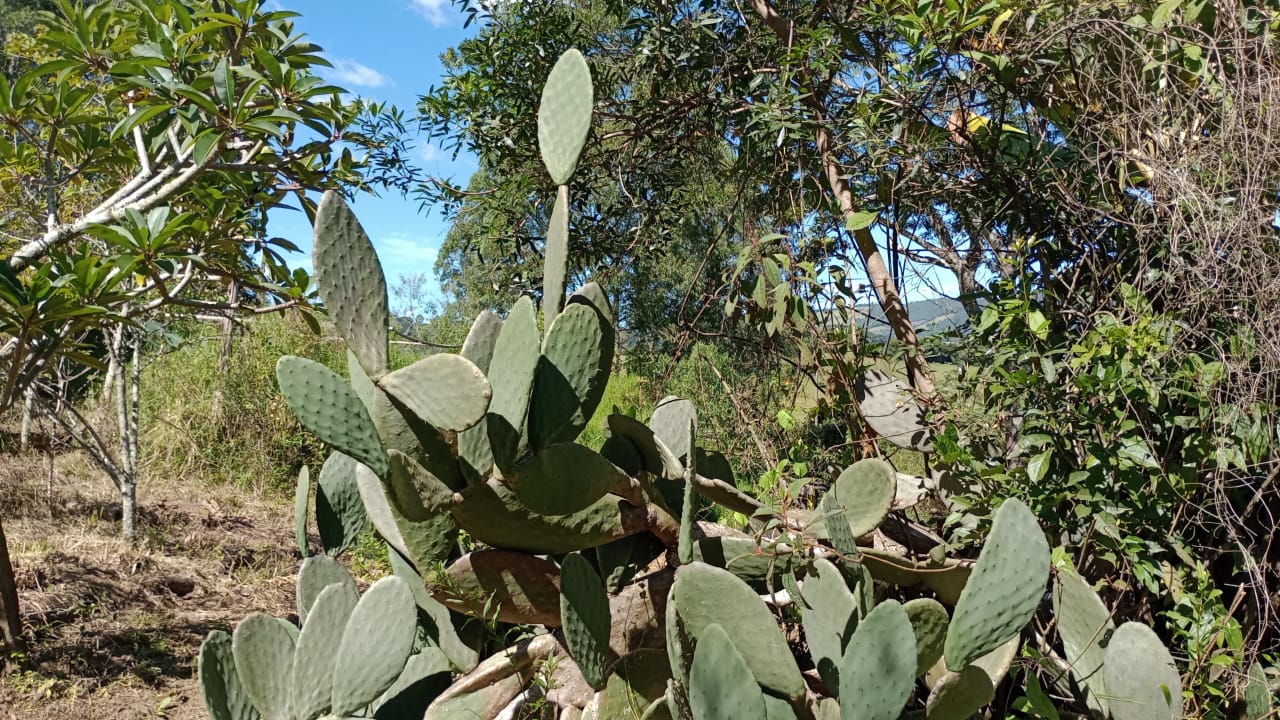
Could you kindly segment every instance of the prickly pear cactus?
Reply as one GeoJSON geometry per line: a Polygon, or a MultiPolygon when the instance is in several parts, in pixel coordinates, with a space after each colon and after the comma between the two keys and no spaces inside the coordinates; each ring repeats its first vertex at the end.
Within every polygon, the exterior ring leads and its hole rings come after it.
{"type": "MultiPolygon", "coordinates": [[[[542,709],[558,718],[656,720],[892,720],[906,713],[934,720],[962,720],[982,711],[1006,682],[1030,618],[1041,607],[1049,572],[1049,546],[1027,507],[1014,498],[1003,501],[977,559],[949,558],[934,534],[902,512],[930,492],[928,484],[904,478],[884,459],[864,459],[841,471],[817,508],[771,507],[735,486],[730,461],[700,444],[694,403],[668,396],[645,422],[616,413],[607,418],[608,437],[598,451],[576,442],[600,403],[614,366],[615,316],[603,287],[591,282],[564,298],[571,237],[569,183],[589,132],[594,91],[584,56],[571,50],[556,62],[538,110],[539,149],[557,189],[547,238],[541,324],[533,299],[522,297],[505,315],[486,311],[476,319],[459,354],[433,354],[401,369],[389,366],[385,280],[369,238],[340,195],[326,194],[317,217],[314,249],[318,288],[338,334],[347,342],[349,380],[310,360],[287,357],[276,366],[280,391],[303,425],[334,449],[315,481],[302,471],[295,497],[295,533],[303,561],[297,580],[298,625],[259,613],[207,639],[198,658],[201,690],[213,720],[312,720],[323,717],[514,719],[542,709]],[[339,558],[369,524],[386,544],[392,575],[374,582],[363,595],[339,558]],[[307,513],[314,483],[322,554],[309,557],[307,513]],[[714,502],[751,521],[741,529],[706,521],[714,502]]],[[[1171,658],[1150,629],[1129,622],[1114,630],[1102,604],[1083,581],[1061,574],[1054,586],[1059,634],[1036,647],[1052,660],[1058,640],[1088,693],[1073,709],[1109,712],[1113,720],[1164,720],[1180,713],[1181,689],[1171,658]]],[[[928,449],[920,408],[895,383],[870,375],[860,391],[861,414],[883,435],[910,448],[928,449]]]]}

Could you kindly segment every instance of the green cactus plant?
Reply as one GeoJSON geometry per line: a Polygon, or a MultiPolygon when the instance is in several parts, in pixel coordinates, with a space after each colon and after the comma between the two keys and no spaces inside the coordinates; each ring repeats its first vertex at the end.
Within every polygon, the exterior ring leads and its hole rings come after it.
{"type": "MultiPolygon", "coordinates": [[[[317,522],[325,549],[339,556],[366,521],[386,541],[392,573],[359,597],[353,577],[329,554],[305,558],[298,576],[297,601],[302,627],[263,615],[249,616],[231,635],[212,633],[201,650],[199,681],[214,720],[314,720],[325,715],[384,718],[514,717],[535,699],[567,720],[753,718],[765,720],[895,718],[904,712],[936,720],[967,719],[992,701],[1022,646],[1023,630],[1042,602],[1049,571],[1049,548],[1028,508],[1013,498],[1002,503],[977,560],[946,557],[945,547],[918,531],[920,553],[896,544],[894,531],[914,527],[906,515],[885,519],[930,493],[929,483],[900,475],[883,459],[859,460],[838,475],[816,510],[769,507],[735,487],[727,458],[698,444],[696,407],[684,398],[665,397],[647,423],[616,413],[605,420],[609,434],[599,453],[575,443],[610,378],[617,333],[607,295],[592,282],[563,299],[569,258],[569,182],[589,129],[593,90],[585,59],[573,50],[558,61],[539,108],[539,147],[557,188],[544,261],[542,334],[533,300],[522,297],[504,318],[487,310],[476,319],[458,355],[436,354],[394,372],[388,367],[385,282],[371,244],[341,196],[326,194],[316,224],[317,286],[348,351],[348,381],[311,361],[284,357],[276,370],[282,393],[302,424],[334,448],[317,481],[317,522]],[[710,501],[751,518],[743,533],[698,519],[698,503],[710,501]],[[519,625],[516,644],[493,652],[491,633],[519,625]],[[781,631],[798,614],[806,643],[781,631]],[[906,604],[888,596],[911,587],[906,604]]],[[[1091,672],[1087,684],[1114,720],[1169,718],[1180,710],[1180,687],[1167,652],[1148,628],[1126,623],[1104,644],[1111,622],[1087,585],[1061,572],[1054,586],[1059,635],[1068,666],[1091,672]],[[1146,671],[1115,678],[1140,655],[1158,660],[1146,671]]],[[[906,447],[928,449],[931,438],[920,408],[899,382],[871,372],[859,385],[860,412],[878,433],[906,447]]],[[[295,535],[304,553],[311,480],[303,471],[295,498],[295,535]]],[[[1052,637],[1036,649],[1053,660],[1052,637]]]]}

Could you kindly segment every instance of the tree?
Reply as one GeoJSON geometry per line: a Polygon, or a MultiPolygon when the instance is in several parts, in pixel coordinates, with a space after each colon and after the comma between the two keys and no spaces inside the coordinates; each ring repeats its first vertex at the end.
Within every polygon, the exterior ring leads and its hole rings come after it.
{"type": "MultiPolygon", "coordinates": [[[[31,65],[15,78],[0,77],[0,197],[3,201],[0,277],[0,412],[9,409],[55,363],[67,361],[102,368],[98,345],[122,326],[134,326],[161,308],[216,319],[240,312],[274,312],[307,305],[310,279],[304,271],[289,269],[283,253],[297,249],[287,240],[265,234],[266,210],[293,198],[309,215],[315,212],[309,191],[405,186],[414,176],[402,157],[401,122],[396,112],[358,100],[343,100],[342,89],[325,84],[315,70],[327,65],[318,48],[293,31],[291,12],[265,10],[257,0],[220,0],[194,5],[176,0],[142,0],[88,4],[62,0],[25,42],[31,65]]],[[[20,634],[11,567],[0,561],[0,606],[5,640],[13,647],[20,634]]]]}

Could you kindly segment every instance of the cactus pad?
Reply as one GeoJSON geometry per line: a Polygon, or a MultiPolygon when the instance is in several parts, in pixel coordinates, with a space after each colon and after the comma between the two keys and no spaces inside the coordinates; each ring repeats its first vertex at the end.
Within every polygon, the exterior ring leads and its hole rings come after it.
{"type": "Polygon", "coordinates": [[[342,636],[334,669],[331,707],[334,715],[350,715],[373,702],[392,684],[401,673],[414,645],[417,612],[412,593],[404,580],[394,575],[377,581],[365,592],[351,613],[342,636]]]}
{"type": "Polygon", "coordinates": [[[1272,714],[1272,695],[1264,669],[1260,663],[1255,662],[1249,667],[1248,680],[1244,693],[1245,699],[1245,711],[1244,715],[1247,720],[1262,720],[1272,714]]]}
{"type": "MultiPolygon", "coordinates": [[[[715,623],[724,627],[760,685],[784,697],[798,698],[803,696],[806,686],[793,657],[769,609],[751,588],[728,571],[701,563],[680,566],[670,592],[669,603],[674,606],[680,626],[696,640],[708,625],[715,623]]],[[[673,670],[680,670],[674,663],[673,670]]]]}
{"type": "Polygon", "coordinates": [[[865,372],[861,381],[855,389],[855,397],[862,416],[875,432],[899,447],[926,453],[933,453],[932,432],[925,419],[923,410],[916,401],[907,383],[871,368],[865,372]]]}
{"type": "Polygon", "coordinates": [[[893,504],[897,486],[896,474],[891,465],[880,459],[863,459],[849,466],[838,477],[826,495],[834,495],[833,504],[826,507],[827,512],[836,511],[836,516],[824,518],[828,530],[835,539],[833,525],[844,519],[853,538],[861,537],[877,528],[887,515],[893,504]]]}
{"type": "Polygon", "coordinates": [[[691,401],[675,396],[667,396],[658,403],[651,416],[648,426],[653,429],[653,434],[670,450],[677,460],[685,459],[694,448],[690,446],[687,429],[690,422],[696,422],[697,417],[696,408],[691,401]]]}
{"type": "Polygon", "coordinates": [[[220,630],[210,631],[202,645],[198,658],[197,674],[206,709],[213,720],[259,720],[260,715],[242,688],[233,657],[231,636],[220,630]]]}
{"type": "Polygon", "coordinates": [[[405,581],[412,593],[419,610],[419,620],[429,644],[441,650],[452,665],[462,672],[469,672],[479,663],[479,655],[475,646],[480,640],[460,631],[451,611],[430,595],[421,577],[413,566],[397,552],[388,546],[388,557],[393,573],[405,581]]]}
{"type": "Polygon", "coordinates": [[[442,353],[430,356],[382,377],[377,384],[418,418],[437,428],[458,433],[476,424],[484,418],[492,393],[488,380],[477,366],[462,356],[442,353]]]}
{"type": "Polygon", "coordinates": [[[310,553],[307,528],[307,523],[310,495],[310,475],[308,466],[303,465],[299,472],[295,489],[294,510],[294,518],[295,540],[297,546],[302,557],[306,558],[310,553]]]}
{"type": "Polygon", "coordinates": [[[1106,691],[1102,670],[1105,654],[1102,646],[1115,628],[1110,612],[1090,586],[1079,576],[1067,570],[1060,570],[1055,576],[1053,596],[1054,612],[1065,652],[1065,659],[1078,683],[1088,694],[1089,704],[1099,712],[1104,712],[1106,691]]]}
{"type": "Polygon", "coordinates": [[[291,676],[295,647],[294,636],[279,619],[256,612],[238,623],[232,637],[232,651],[242,687],[265,720],[287,720],[289,716],[291,676]]]}
{"type": "Polygon", "coordinates": [[[366,408],[345,380],[326,367],[313,361],[292,356],[284,356],[278,361],[276,371],[279,386],[289,405],[301,423],[327,444],[366,465],[380,476],[385,476],[388,469],[386,455],[375,427],[366,408]]]}
{"type": "Polygon", "coordinates": [[[601,316],[606,326],[612,329],[615,323],[611,306],[604,291],[597,282],[593,281],[585,284],[568,297],[567,304],[586,304],[596,310],[601,316]]]}
{"type": "Polygon", "coordinates": [[[839,691],[842,718],[846,720],[894,720],[899,717],[915,685],[916,655],[915,640],[909,618],[898,601],[886,600],[878,605],[862,619],[849,641],[841,663],[839,691]]]}
{"type": "Polygon", "coordinates": [[[541,448],[560,442],[569,442],[578,437],[597,407],[607,384],[612,363],[613,342],[606,342],[606,329],[598,312],[585,304],[572,304],[550,324],[542,349],[542,356],[538,362],[529,409],[529,440],[532,447],[541,448]]]}
{"type": "Polygon", "coordinates": [[[460,352],[461,356],[469,360],[484,373],[488,373],[497,339],[502,327],[502,319],[490,310],[485,309],[477,317],[470,328],[460,352]]]}
{"type": "Polygon", "coordinates": [[[403,543],[418,567],[425,567],[435,562],[444,562],[453,551],[457,535],[457,527],[449,511],[455,503],[455,495],[446,485],[409,456],[390,449],[390,511],[403,543]]]}
{"type": "Polygon", "coordinates": [[[946,609],[937,601],[930,598],[918,598],[907,602],[903,606],[911,622],[916,641],[917,657],[917,676],[923,676],[942,656],[949,618],[946,609]]]}
{"type": "Polygon", "coordinates": [[[369,375],[376,377],[388,370],[388,305],[385,279],[372,243],[344,199],[336,191],[326,191],[316,211],[313,258],[317,288],[337,329],[369,375]]]}
{"type": "Polygon", "coordinates": [[[598,690],[605,687],[608,674],[609,640],[612,625],[608,598],[603,583],[591,564],[578,553],[567,554],[560,565],[561,617],[567,646],[588,684],[598,690]]]}
{"type": "Polygon", "coordinates": [[[541,339],[532,301],[526,296],[517,301],[503,325],[495,344],[489,375],[492,379],[492,395],[486,419],[488,437],[494,462],[503,473],[510,471],[521,451],[535,372],[540,358],[539,350],[541,339]]]}
{"type": "Polygon", "coordinates": [[[569,231],[568,212],[569,198],[567,186],[561,183],[557,189],[556,197],[547,228],[544,255],[543,278],[544,287],[543,300],[544,327],[549,327],[560,311],[560,305],[564,295],[564,288],[569,250],[569,231]]]}
{"type": "Polygon", "coordinates": [[[1016,637],[1035,612],[1044,593],[1049,571],[1050,554],[1047,542],[1031,511],[1019,500],[1010,498],[1004,501],[996,513],[992,528],[969,579],[957,603],[945,642],[945,655],[948,667],[958,671],[974,660],[1016,637]]]}
{"type": "Polygon", "coordinates": [[[622,494],[630,487],[631,479],[606,459],[585,446],[572,443],[565,443],[542,448],[526,461],[517,466],[513,483],[516,496],[529,510],[542,515],[568,515],[586,509],[609,493],[622,494]]]}
{"type": "Polygon", "coordinates": [[[946,672],[932,686],[926,705],[926,719],[931,720],[967,720],[995,698],[995,690],[990,677],[984,669],[976,665],[971,665],[958,673],[946,672]]]}
{"type": "Polygon", "coordinates": [[[813,561],[813,571],[804,582],[800,598],[801,618],[805,637],[815,666],[828,688],[836,689],[840,687],[840,667],[846,646],[857,626],[860,618],[858,605],[840,570],[826,559],[819,558],[813,561]]]}
{"type": "Polygon", "coordinates": [[[905,587],[923,585],[938,595],[938,599],[945,604],[956,605],[973,570],[971,561],[948,559],[940,562],[928,561],[915,561],[884,551],[868,548],[861,548],[861,562],[875,580],[905,587]]]}
{"type": "Polygon", "coordinates": [[[766,720],[763,694],[754,679],[744,659],[722,626],[713,622],[704,628],[697,642],[690,671],[689,690],[689,704],[693,716],[699,720],[766,720]]]}
{"type": "Polygon", "coordinates": [[[304,624],[312,606],[323,590],[332,584],[340,584],[346,587],[353,593],[358,594],[355,582],[350,573],[343,566],[330,556],[322,555],[307,558],[301,565],[296,581],[296,605],[300,620],[304,624]]]}
{"type": "Polygon", "coordinates": [[[495,480],[471,486],[460,504],[453,508],[453,515],[458,524],[477,540],[494,547],[543,554],[558,554],[595,547],[601,544],[633,535],[644,529],[643,524],[628,519],[634,507],[617,496],[607,495],[579,512],[562,516],[548,516],[535,513],[520,503],[511,489],[495,480]]]}
{"type": "Polygon", "coordinates": [[[361,499],[356,481],[356,461],[340,452],[333,452],[322,466],[318,476],[316,498],[316,521],[322,544],[327,554],[336,558],[352,545],[368,525],[368,519],[361,499]]]}
{"type": "Polygon", "coordinates": [[[298,638],[292,670],[292,692],[291,709],[296,720],[314,720],[330,708],[334,669],[344,629],[359,598],[353,587],[340,583],[335,583],[325,588],[317,598],[298,638]]]}
{"type": "Polygon", "coordinates": [[[521,624],[538,624],[554,627],[560,626],[560,603],[559,568],[552,561],[524,553],[495,550],[477,550],[461,557],[446,570],[444,577],[434,590],[435,597],[452,609],[477,618],[521,624]]]}
{"type": "Polygon", "coordinates": [[[1172,657],[1155,632],[1145,625],[1135,622],[1128,622],[1116,628],[1106,648],[1103,669],[1104,681],[1108,697],[1106,704],[1114,720],[1171,720],[1182,717],[1182,691],[1180,677],[1172,657]]]}
{"type": "Polygon", "coordinates": [[[591,73],[584,57],[574,48],[562,54],[551,71],[543,88],[538,111],[538,144],[543,161],[554,183],[558,185],[567,184],[575,169],[590,126],[593,104],[593,93],[591,73]]]}
{"type": "Polygon", "coordinates": [[[790,554],[781,554],[762,547],[751,537],[722,536],[701,538],[693,543],[693,559],[728,570],[760,592],[766,592],[777,587],[782,574],[791,569],[792,559],[790,554]]]}
{"type": "Polygon", "coordinates": [[[663,442],[657,438],[652,430],[642,423],[628,416],[620,414],[610,414],[606,420],[606,424],[611,436],[623,437],[631,442],[640,456],[645,470],[658,478],[669,480],[682,480],[684,469],[683,465],[663,442]]]}

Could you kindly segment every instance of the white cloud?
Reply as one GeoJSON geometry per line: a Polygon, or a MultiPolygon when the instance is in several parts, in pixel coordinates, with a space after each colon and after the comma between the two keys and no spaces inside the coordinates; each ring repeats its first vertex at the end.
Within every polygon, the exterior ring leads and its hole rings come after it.
{"type": "Polygon", "coordinates": [[[452,4],[451,0],[411,0],[412,7],[433,26],[438,27],[450,24],[452,4]]]}
{"type": "Polygon", "coordinates": [[[412,236],[401,233],[393,233],[376,239],[375,244],[380,259],[388,277],[400,274],[425,273],[431,275],[434,271],[434,264],[438,254],[438,247],[433,247],[431,241],[421,236],[412,236]]]}
{"type": "Polygon", "coordinates": [[[417,159],[424,164],[433,164],[445,158],[445,154],[437,147],[433,144],[429,142],[424,142],[417,145],[414,149],[414,153],[417,159]]]}
{"type": "Polygon", "coordinates": [[[377,71],[365,65],[351,60],[341,59],[332,59],[333,67],[331,72],[335,81],[344,85],[375,88],[389,84],[389,79],[377,71]]]}

